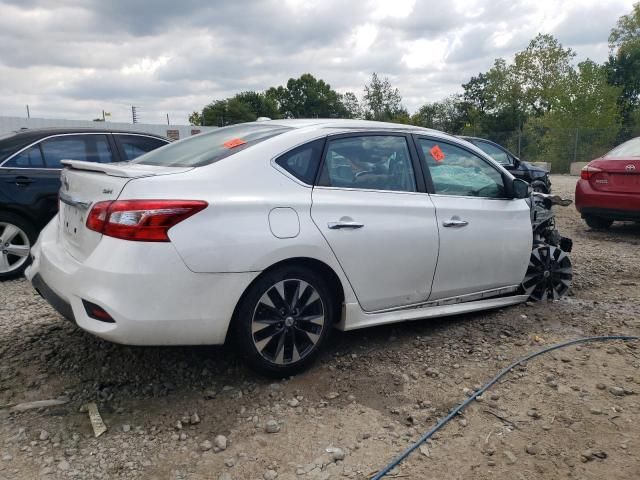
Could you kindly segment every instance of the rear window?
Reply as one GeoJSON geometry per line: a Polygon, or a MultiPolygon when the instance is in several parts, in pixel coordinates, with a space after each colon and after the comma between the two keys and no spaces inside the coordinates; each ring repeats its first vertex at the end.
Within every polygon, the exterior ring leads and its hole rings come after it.
{"type": "Polygon", "coordinates": [[[621,159],[640,158],[640,137],[637,137],[619,145],[603,156],[603,158],[608,159],[621,159]]]}
{"type": "Polygon", "coordinates": [[[198,167],[213,163],[267,139],[289,130],[291,128],[264,123],[253,123],[223,127],[210,132],[200,134],[168,145],[157,150],[152,151],[141,156],[131,162],[146,165],[150,165],[174,167],[198,167]]]}

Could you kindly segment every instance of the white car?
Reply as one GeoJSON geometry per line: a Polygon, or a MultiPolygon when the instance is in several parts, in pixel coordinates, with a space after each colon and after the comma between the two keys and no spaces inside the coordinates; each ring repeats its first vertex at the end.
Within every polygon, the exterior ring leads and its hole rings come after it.
{"type": "Polygon", "coordinates": [[[349,330],[393,322],[443,316],[506,306],[527,300],[520,287],[533,249],[528,187],[471,144],[440,132],[404,125],[352,120],[312,120],[268,120],[225,127],[165,146],[126,164],[101,164],[68,160],[63,172],[59,214],[40,235],[26,275],[40,294],[65,316],[85,330],[113,342],[140,345],[221,344],[231,338],[252,367],[274,375],[290,375],[311,363],[333,327],[349,330]]]}

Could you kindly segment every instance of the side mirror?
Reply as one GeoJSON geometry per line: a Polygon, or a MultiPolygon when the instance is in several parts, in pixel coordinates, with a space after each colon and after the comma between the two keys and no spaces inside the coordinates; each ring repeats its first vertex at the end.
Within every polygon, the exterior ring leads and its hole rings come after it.
{"type": "Polygon", "coordinates": [[[512,156],[512,164],[515,168],[519,167],[521,160],[518,158],[514,156],[513,158],[512,156]]]}
{"type": "Polygon", "coordinates": [[[531,185],[527,182],[521,179],[516,178],[512,182],[512,195],[514,199],[521,199],[530,197],[531,193],[532,193],[532,189],[531,185]]]}

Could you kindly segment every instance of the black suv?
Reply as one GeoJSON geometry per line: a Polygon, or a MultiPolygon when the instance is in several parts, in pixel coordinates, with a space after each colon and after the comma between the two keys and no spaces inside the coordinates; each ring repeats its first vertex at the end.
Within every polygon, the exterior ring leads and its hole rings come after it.
{"type": "Polygon", "coordinates": [[[169,143],[167,139],[156,135],[137,132],[74,128],[30,129],[0,137],[0,279],[10,278],[21,274],[28,264],[30,247],[35,241],[39,232],[57,212],[60,183],[61,160],[68,159],[107,163],[130,160],[169,143]]]}
{"type": "Polygon", "coordinates": [[[505,148],[498,144],[483,138],[461,136],[461,138],[475,145],[512,173],[515,177],[520,178],[530,183],[534,191],[545,193],[550,193],[551,188],[551,184],[548,171],[525,161],[521,160],[505,148]]]}

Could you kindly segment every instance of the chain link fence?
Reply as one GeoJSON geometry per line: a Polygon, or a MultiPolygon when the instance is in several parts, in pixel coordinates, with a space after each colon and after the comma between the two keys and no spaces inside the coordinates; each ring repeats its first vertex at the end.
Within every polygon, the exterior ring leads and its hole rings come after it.
{"type": "Polygon", "coordinates": [[[465,129],[465,134],[489,139],[505,147],[521,159],[532,162],[549,162],[552,173],[568,173],[572,162],[587,162],[602,155],[623,141],[627,140],[629,136],[621,136],[619,128],[526,128],[522,130],[502,132],[476,133],[465,129]]]}

